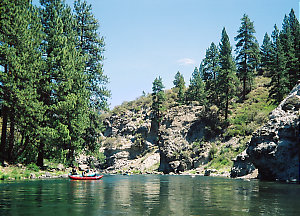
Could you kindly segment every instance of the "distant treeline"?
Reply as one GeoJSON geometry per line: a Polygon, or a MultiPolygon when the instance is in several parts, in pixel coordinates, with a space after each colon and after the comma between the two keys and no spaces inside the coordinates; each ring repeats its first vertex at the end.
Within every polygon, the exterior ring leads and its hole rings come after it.
{"type": "Polygon", "coordinates": [[[83,150],[92,152],[99,147],[98,139],[101,129],[98,119],[101,111],[107,109],[107,98],[111,96],[106,87],[108,79],[103,73],[102,66],[104,43],[103,39],[98,32],[99,25],[92,12],[91,6],[86,1],[74,0],[74,11],[61,0],[40,0],[40,7],[34,6],[29,0],[0,0],[0,94],[1,120],[1,133],[0,156],[1,161],[28,163],[35,163],[42,167],[44,159],[48,159],[68,163],[72,163],[77,152],[83,150]]]}
{"type": "MultiPolygon", "coordinates": [[[[225,29],[223,27],[221,40],[218,46],[212,42],[210,46],[206,51],[205,57],[202,61],[199,68],[195,67],[191,77],[189,86],[186,88],[183,75],[178,71],[175,76],[174,85],[177,90],[177,104],[188,104],[192,101],[196,101],[201,105],[217,107],[218,112],[226,121],[228,117],[230,103],[238,100],[241,102],[245,100],[248,94],[253,88],[253,83],[255,76],[261,75],[271,77],[269,98],[271,102],[276,104],[283,100],[286,95],[295,85],[300,78],[300,31],[299,22],[296,17],[293,8],[288,15],[284,17],[281,32],[275,24],[271,37],[266,32],[262,44],[260,47],[254,34],[256,33],[253,23],[245,13],[241,20],[241,25],[237,32],[235,39],[235,59],[232,54],[232,47],[225,29]]],[[[164,97],[162,96],[163,88],[162,80],[159,76],[153,83],[153,101],[152,110],[156,113],[155,120],[162,119],[161,112],[163,109],[163,103],[164,97]]]]}

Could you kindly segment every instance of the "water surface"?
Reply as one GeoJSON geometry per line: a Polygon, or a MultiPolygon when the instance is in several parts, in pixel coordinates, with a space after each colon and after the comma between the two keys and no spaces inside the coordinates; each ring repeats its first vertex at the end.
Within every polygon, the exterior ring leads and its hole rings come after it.
{"type": "Polygon", "coordinates": [[[255,180],[248,181],[214,177],[209,177],[197,176],[193,178],[189,176],[147,175],[121,176],[119,175],[108,175],[97,181],[77,181],[65,179],[47,180],[36,180],[13,182],[0,182],[0,215],[35,215],[44,216],[53,215],[57,216],[62,215],[87,215],[91,216],[100,215],[223,215],[300,215],[300,184],[287,184],[272,182],[263,182],[255,180]]]}

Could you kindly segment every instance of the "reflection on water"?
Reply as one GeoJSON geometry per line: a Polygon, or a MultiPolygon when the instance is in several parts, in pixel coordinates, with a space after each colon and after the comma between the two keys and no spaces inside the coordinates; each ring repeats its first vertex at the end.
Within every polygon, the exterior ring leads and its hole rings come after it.
{"type": "Polygon", "coordinates": [[[300,215],[300,203],[299,199],[300,189],[300,185],[296,184],[286,184],[267,182],[235,180],[223,178],[203,177],[197,176],[193,178],[189,176],[182,176],[139,175],[135,176],[105,176],[102,180],[94,181],[45,180],[10,182],[0,183],[0,215],[105,215],[300,215]]]}

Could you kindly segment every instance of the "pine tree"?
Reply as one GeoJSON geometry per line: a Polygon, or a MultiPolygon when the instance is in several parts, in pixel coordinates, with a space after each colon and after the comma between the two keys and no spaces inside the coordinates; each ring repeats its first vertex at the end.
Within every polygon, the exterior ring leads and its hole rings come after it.
{"type": "Polygon", "coordinates": [[[164,86],[162,82],[162,78],[160,77],[159,77],[154,80],[152,88],[152,104],[151,108],[153,117],[152,118],[151,127],[151,131],[152,131],[156,134],[157,138],[156,142],[157,141],[159,144],[160,137],[159,132],[160,124],[163,118],[163,114],[162,114],[165,108],[164,106],[165,96],[164,90],[164,86]]]}
{"type": "Polygon", "coordinates": [[[105,85],[108,83],[108,77],[104,75],[102,66],[104,47],[104,38],[99,36],[98,29],[99,31],[99,24],[97,20],[92,13],[92,9],[91,5],[88,5],[86,1],[76,0],[74,3],[74,8],[76,23],[76,29],[78,37],[77,44],[77,48],[86,59],[85,63],[85,67],[84,71],[88,78],[89,84],[87,87],[90,93],[89,116],[90,120],[90,124],[87,128],[84,136],[85,142],[89,150],[95,151],[99,145],[97,144],[97,140],[101,133],[102,126],[99,122],[99,113],[103,111],[108,109],[108,105],[107,100],[110,96],[110,92],[105,85]]]}
{"type": "Polygon", "coordinates": [[[159,77],[154,80],[152,90],[152,111],[154,116],[154,120],[158,122],[161,122],[162,118],[162,112],[164,109],[163,102],[165,101],[164,86],[162,82],[162,78],[160,77],[159,77]]]}
{"type": "Polygon", "coordinates": [[[176,89],[178,90],[177,97],[176,101],[181,105],[182,104],[185,102],[185,83],[183,75],[178,71],[175,76],[175,78],[173,82],[173,85],[174,83],[176,89]]]}
{"type": "Polygon", "coordinates": [[[283,22],[282,26],[282,30],[280,33],[280,37],[283,47],[284,51],[287,61],[287,65],[286,65],[288,73],[289,79],[289,89],[291,90],[296,84],[300,76],[300,42],[299,44],[300,38],[300,27],[298,19],[296,17],[293,9],[291,9],[289,16],[285,16],[283,22]]]}
{"type": "Polygon", "coordinates": [[[232,98],[234,98],[236,94],[236,88],[238,84],[238,80],[236,76],[236,70],[234,61],[232,55],[232,47],[231,49],[229,38],[226,32],[225,28],[223,28],[222,33],[221,41],[219,45],[220,49],[220,72],[218,78],[218,91],[220,99],[220,106],[221,110],[223,110],[225,114],[225,120],[227,120],[228,116],[229,108],[229,104],[232,98]]]}
{"type": "Polygon", "coordinates": [[[197,67],[195,67],[194,71],[190,80],[190,84],[186,93],[187,102],[188,101],[196,101],[200,104],[198,105],[206,105],[207,103],[206,94],[204,88],[204,83],[201,77],[201,75],[197,67]]]}
{"type": "Polygon", "coordinates": [[[282,30],[279,35],[283,50],[285,55],[286,63],[286,68],[289,80],[289,88],[290,90],[294,87],[297,82],[299,75],[299,68],[297,68],[297,63],[299,67],[299,63],[297,61],[296,54],[293,37],[291,33],[291,27],[289,23],[289,20],[287,16],[285,16],[283,22],[282,26],[282,30]]]}
{"type": "Polygon", "coordinates": [[[37,71],[39,71],[41,58],[40,45],[42,38],[40,33],[41,29],[37,13],[37,9],[28,2],[22,1],[2,1],[0,5],[0,20],[1,24],[0,35],[1,46],[0,51],[0,65],[4,66],[5,70],[1,72],[1,89],[2,113],[3,119],[1,141],[1,160],[6,159],[13,162],[17,157],[25,151],[30,141],[34,140],[37,132],[37,125],[43,113],[42,104],[38,102],[38,96],[35,90],[38,81],[37,71]],[[9,136],[7,139],[7,127],[8,121],[10,124],[9,136]],[[16,132],[21,139],[16,139],[16,132]]]}
{"type": "Polygon", "coordinates": [[[299,81],[300,73],[300,32],[300,26],[299,21],[297,18],[293,9],[291,9],[290,14],[289,12],[288,22],[290,26],[291,33],[293,41],[293,44],[295,52],[295,56],[297,60],[295,62],[295,69],[293,74],[290,74],[290,82],[292,87],[294,83],[295,85],[298,79],[299,81]]]}
{"type": "Polygon", "coordinates": [[[70,8],[58,0],[54,1],[44,0],[40,2],[44,8],[42,11],[42,21],[46,37],[45,42],[45,69],[41,77],[43,77],[40,91],[41,99],[48,108],[45,119],[41,128],[41,135],[37,165],[42,166],[45,155],[45,151],[50,152],[61,159],[65,157],[71,162],[74,158],[76,150],[82,148],[83,142],[83,133],[89,123],[88,112],[88,105],[89,93],[87,89],[88,79],[86,74],[84,74],[84,59],[79,51],[76,50],[76,39],[77,33],[73,30],[75,26],[75,21],[70,8]],[[65,152],[62,157],[61,152],[65,152]]]}
{"type": "Polygon", "coordinates": [[[237,55],[236,59],[237,63],[238,77],[242,81],[243,85],[243,89],[242,96],[244,100],[248,91],[251,91],[251,87],[253,84],[254,71],[258,65],[259,53],[259,47],[256,39],[254,35],[255,31],[253,23],[245,13],[242,19],[241,26],[238,31],[238,35],[234,38],[237,42],[235,52],[236,50],[237,55]]]}
{"type": "Polygon", "coordinates": [[[181,73],[178,71],[175,75],[173,83],[176,88],[178,88],[180,81],[181,78],[183,77],[181,73]]]}
{"type": "Polygon", "coordinates": [[[211,43],[210,47],[206,50],[206,54],[204,59],[201,64],[202,72],[202,78],[205,83],[205,91],[206,89],[208,99],[210,104],[218,104],[218,96],[216,91],[217,85],[217,79],[219,68],[219,51],[217,46],[213,43],[211,43]]]}
{"type": "Polygon", "coordinates": [[[266,33],[265,33],[262,46],[261,47],[261,68],[266,72],[269,74],[271,66],[271,61],[272,47],[272,43],[270,38],[268,34],[266,33]]]}
{"type": "Polygon", "coordinates": [[[105,85],[108,83],[108,77],[103,73],[103,69],[102,65],[104,48],[104,38],[100,36],[98,32],[99,28],[99,24],[97,20],[92,13],[92,6],[87,4],[86,0],[83,1],[79,0],[75,0],[74,5],[76,24],[76,29],[78,37],[77,47],[86,58],[85,65],[85,73],[87,74],[89,82],[89,86],[88,87],[91,92],[90,102],[91,106],[99,110],[107,110],[108,108],[107,100],[110,96],[110,92],[105,85]]]}
{"type": "Polygon", "coordinates": [[[272,33],[272,41],[273,51],[271,59],[272,60],[271,73],[271,80],[270,84],[271,88],[269,94],[269,98],[270,98],[274,99],[276,103],[278,103],[282,101],[284,97],[288,92],[288,76],[286,68],[286,63],[287,61],[285,56],[281,39],[279,36],[279,31],[276,25],[274,26],[274,30],[272,33]]]}

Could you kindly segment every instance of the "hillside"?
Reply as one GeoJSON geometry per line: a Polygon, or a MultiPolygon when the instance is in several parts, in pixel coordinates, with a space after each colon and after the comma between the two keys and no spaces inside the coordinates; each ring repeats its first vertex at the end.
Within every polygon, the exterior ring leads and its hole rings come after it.
{"type": "Polygon", "coordinates": [[[300,103],[300,84],[297,84],[290,93],[270,114],[268,122],[253,134],[246,150],[236,158],[231,174],[232,177],[242,176],[251,172],[254,167],[258,169],[259,177],[261,179],[268,180],[293,181],[299,181],[299,176],[300,136],[300,117],[299,113],[300,103]]]}
{"type": "Polygon", "coordinates": [[[222,122],[221,117],[217,113],[218,111],[216,106],[208,107],[199,106],[196,102],[188,105],[178,105],[175,101],[177,93],[175,89],[165,91],[166,95],[165,109],[160,130],[160,145],[156,145],[156,137],[151,128],[151,95],[143,96],[133,101],[124,103],[102,117],[105,127],[102,139],[103,144],[101,150],[106,157],[106,163],[101,166],[108,172],[116,172],[150,173],[158,171],[166,173],[172,172],[177,173],[187,172],[204,174],[205,170],[209,169],[220,174],[228,175],[233,164],[232,160],[246,148],[246,144],[249,140],[253,132],[267,121],[268,114],[275,108],[268,99],[269,90],[267,86],[271,79],[264,77],[256,77],[253,90],[248,94],[246,99],[242,102],[237,101],[230,107],[229,124],[227,128],[222,122]]]}

